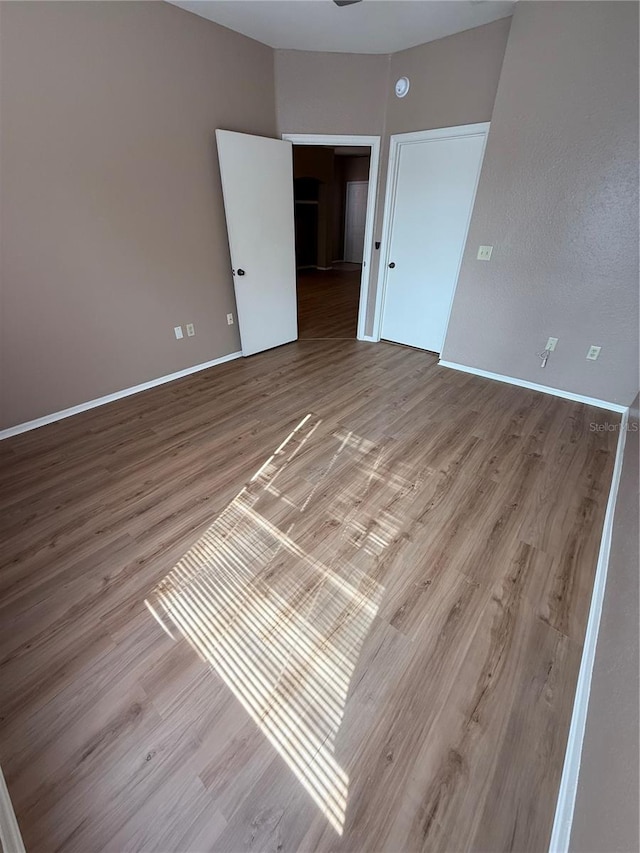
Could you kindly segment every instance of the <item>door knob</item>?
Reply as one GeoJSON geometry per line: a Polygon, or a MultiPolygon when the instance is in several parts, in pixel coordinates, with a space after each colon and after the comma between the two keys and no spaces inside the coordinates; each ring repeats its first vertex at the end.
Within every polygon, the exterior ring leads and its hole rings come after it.
{"type": "Polygon", "coordinates": [[[237,273],[239,276],[243,276],[245,275],[245,271],[244,270],[239,268],[237,271],[237,273]]]}
{"type": "Polygon", "coordinates": [[[394,269],[396,265],[395,266],[395,262],[392,262],[388,265],[390,269],[394,269]]]}

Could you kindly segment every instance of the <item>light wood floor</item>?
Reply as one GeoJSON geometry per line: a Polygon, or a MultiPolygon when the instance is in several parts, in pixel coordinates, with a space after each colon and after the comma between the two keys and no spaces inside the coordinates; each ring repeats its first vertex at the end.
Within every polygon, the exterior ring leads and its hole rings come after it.
{"type": "Polygon", "coordinates": [[[363,851],[547,851],[617,435],[590,430],[590,423],[617,419],[610,413],[441,368],[430,355],[384,343],[305,341],[230,363],[0,443],[2,570],[0,577],[0,758],[28,851],[363,851]]]}
{"type": "Polygon", "coordinates": [[[360,292],[361,266],[356,264],[340,263],[330,270],[299,270],[297,276],[298,318],[299,338],[306,339],[341,338],[356,339],[360,292]]]}

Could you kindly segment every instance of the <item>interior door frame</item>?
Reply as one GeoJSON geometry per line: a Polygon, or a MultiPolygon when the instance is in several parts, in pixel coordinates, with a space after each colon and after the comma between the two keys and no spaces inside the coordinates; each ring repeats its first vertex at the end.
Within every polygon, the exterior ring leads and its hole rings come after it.
{"type": "Polygon", "coordinates": [[[374,239],[375,210],[379,175],[380,153],[380,136],[340,135],[328,134],[282,134],[282,139],[290,142],[294,145],[342,147],[370,147],[370,158],[364,245],[358,316],[357,335],[358,340],[375,340],[365,334],[368,301],[371,283],[372,261],[374,239]]]}
{"type": "MultiPolygon", "coordinates": [[[[473,194],[474,199],[466,225],[467,236],[475,202],[475,198],[482,167],[490,125],[490,121],[465,125],[391,135],[384,206],[378,274],[378,283],[374,313],[372,339],[380,342],[387,288],[387,277],[396,201],[401,148],[405,145],[409,145],[432,140],[478,135],[484,135],[481,166],[476,179],[473,194]]],[[[466,242],[466,237],[457,264],[456,281],[448,310],[446,336],[466,242]]]]}

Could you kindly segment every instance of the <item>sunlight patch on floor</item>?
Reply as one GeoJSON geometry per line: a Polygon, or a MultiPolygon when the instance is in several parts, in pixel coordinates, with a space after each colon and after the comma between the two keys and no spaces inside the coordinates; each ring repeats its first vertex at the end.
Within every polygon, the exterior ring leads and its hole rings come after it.
{"type": "MultiPolygon", "coordinates": [[[[146,606],[171,637],[168,621],[214,669],[293,772],[338,834],[343,833],[349,780],[335,756],[336,737],[342,721],[352,677],[366,637],[379,608],[385,588],[353,561],[359,556],[373,565],[398,531],[392,517],[361,518],[360,505],[372,483],[390,484],[393,490],[406,488],[406,480],[382,466],[382,452],[371,442],[341,428],[318,437],[321,419],[309,413],[304,417],[153,592],[146,606]],[[319,503],[324,511],[317,518],[317,541],[311,555],[294,537],[307,509],[319,503]],[[326,486],[333,472],[345,464],[354,468],[349,486],[332,496],[326,486]]],[[[316,517],[306,536],[316,537],[316,517]]]]}

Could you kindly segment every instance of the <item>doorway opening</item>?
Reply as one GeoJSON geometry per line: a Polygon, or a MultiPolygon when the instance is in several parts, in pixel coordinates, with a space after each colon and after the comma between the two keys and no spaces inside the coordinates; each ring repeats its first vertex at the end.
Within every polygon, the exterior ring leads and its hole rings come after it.
{"type": "Polygon", "coordinates": [[[296,276],[299,338],[303,339],[316,338],[357,338],[360,286],[364,257],[364,240],[371,150],[367,147],[293,146],[295,244],[296,248],[296,276]]]}
{"type": "Polygon", "coordinates": [[[379,137],[292,136],[284,135],[293,145],[293,175],[298,333],[300,339],[336,338],[365,339],[365,323],[368,301],[379,148],[379,137]]]}

